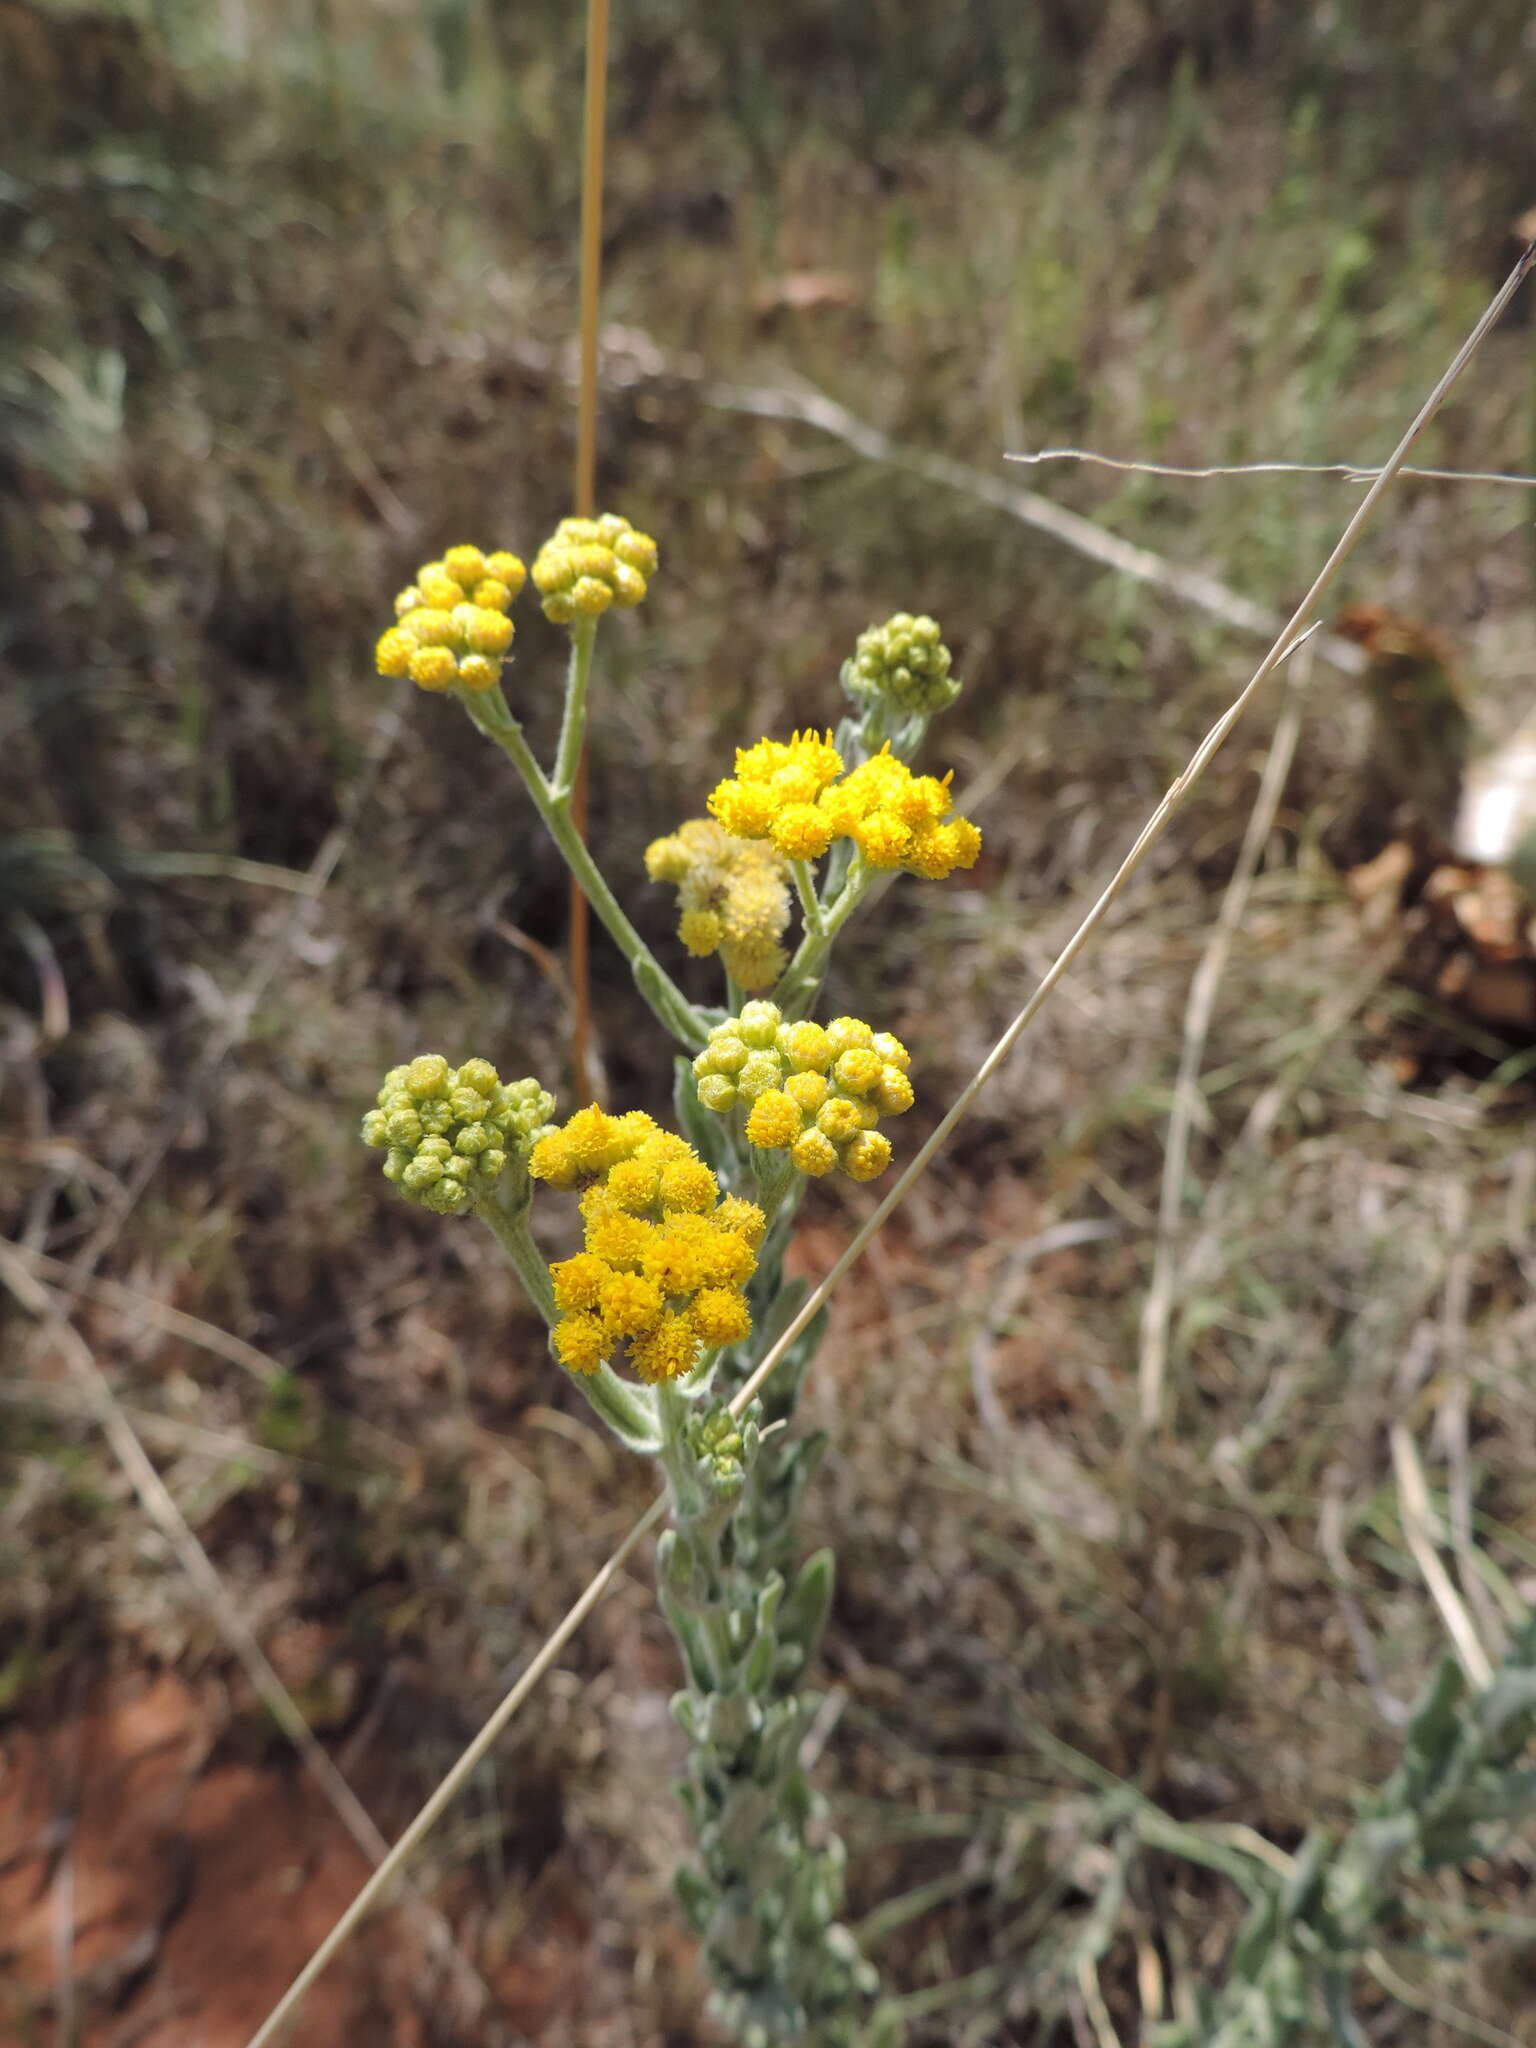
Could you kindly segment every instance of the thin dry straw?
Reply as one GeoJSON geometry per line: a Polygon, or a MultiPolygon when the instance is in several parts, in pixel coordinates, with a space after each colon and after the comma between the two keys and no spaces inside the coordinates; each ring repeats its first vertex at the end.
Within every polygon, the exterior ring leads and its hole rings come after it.
{"type": "MultiPolygon", "coordinates": [[[[1027,1002],[891,1190],[878,1205],[731,1402],[733,1415],[742,1411],[934,1157],[952,1129],[1034,1019],[1165,830],[1264,681],[1300,645],[1319,602],[1353,550],[1392,479],[1536,263],[1535,243],[1528,247],[1422,406],[1347,526],[1312,585],[1244,689],[1200,745],[1185,771],[1171,786],[1116,873],[1027,1002]]],[[[532,1659],[527,1669],[346,1910],[246,2048],[265,2048],[409,1857],[607,1589],[643,1535],[661,1519],[666,1503],[663,1495],[640,1518],[532,1659]]]]}
{"type": "MultiPolygon", "coordinates": [[[[595,510],[598,375],[606,93],[609,13],[608,0],[589,0],[587,24],[580,238],[580,360],[572,510],[587,516],[595,510]]],[[[569,972],[573,1017],[571,1045],[572,1084],[577,1100],[585,1100],[589,1090],[591,1038],[589,908],[580,884],[573,874],[568,890],[569,972]]],[[[585,745],[579,753],[571,799],[571,815],[578,833],[585,834],[588,810],[588,763],[585,745]]]]}
{"type": "MultiPolygon", "coordinates": [[[[1317,464],[1286,460],[1265,460],[1226,465],[1174,465],[1138,459],[1119,459],[1097,451],[1066,447],[1006,454],[1007,461],[1032,467],[1049,462],[1069,461],[1106,468],[1117,472],[1181,480],[1212,480],[1257,475],[1301,475],[1334,476],[1353,482],[1366,482],[1380,475],[1376,466],[1340,462],[1317,464]]],[[[1415,479],[1536,488],[1536,476],[1516,473],[1404,465],[1396,474],[1415,479]]]]}
{"type": "Polygon", "coordinates": [[[1191,1128],[1200,1105],[1199,1076],[1219,985],[1272,829],[1301,730],[1303,693],[1312,662],[1310,642],[1293,674],[1266,761],[1237,862],[1191,986],[1185,1013],[1184,1036],[1169,1118],[1152,1274],[1143,1309],[1138,1379],[1142,1429],[1153,1429],[1161,1414],[1172,1314],[1179,1282],[1178,1255],[1191,1128]]]}

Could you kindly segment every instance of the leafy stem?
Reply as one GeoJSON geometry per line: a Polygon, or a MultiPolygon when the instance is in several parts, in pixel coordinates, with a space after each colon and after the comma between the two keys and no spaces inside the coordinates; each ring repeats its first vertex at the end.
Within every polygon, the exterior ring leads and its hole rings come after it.
{"type": "Polygon", "coordinates": [[[585,734],[587,693],[598,622],[596,618],[582,617],[573,625],[571,652],[562,722],[551,792],[554,802],[568,803],[575,784],[585,734]]]}
{"type": "Polygon", "coordinates": [[[584,702],[593,636],[588,628],[583,655],[579,631],[574,648],[555,784],[547,780],[499,686],[486,692],[458,692],[472,722],[507,754],[526,786],[541,819],[582,888],[593,909],[628,962],[639,988],[662,1024],[689,1050],[697,1050],[706,1042],[707,1030],[702,1018],[657,961],[620,906],[598,868],[570,813],[569,790],[561,785],[562,768],[569,745],[572,767],[584,725],[584,702]],[[572,706],[579,694],[581,702],[573,714],[572,706]]]}
{"type": "Polygon", "coordinates": [[[480,1205],[478,1212],[496,1237],[518,1276],[530,1300],[548,1326],[552,1327],[558,1316],[549,1269],[531,1234],[526,1205],[515,1209],[506,1205],[495,1192],[480,1205]]]}
{"type": "Polygon", "coordinates": [[[818,927],[812,930],[809,923],[800,944],[774,991],[773,999],[789,1020],[799,1019],[807,1013],[822,983],[833,942],[869,887],[874,874],[861,857],[856,855],[838,894],[828,903],[820,903],[818,927]]]}
{"type": "Polygon", "coordinates": [[[804,917],[806,935],[820,935],[823,929],[823,911],[809,863],[802,858],[790,860],[791,870],[804,917]]]}

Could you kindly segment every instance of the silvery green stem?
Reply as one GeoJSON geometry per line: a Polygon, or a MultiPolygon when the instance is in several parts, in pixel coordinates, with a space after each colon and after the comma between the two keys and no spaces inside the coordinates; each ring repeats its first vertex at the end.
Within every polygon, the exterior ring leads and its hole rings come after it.
{"type": "Polygon", "coordinates": [[[548,1265],[528,1229],[528,1201],[504,1201],[499,1188],[478,1206],[478,1213],[497,1238],[519,1278],[531,1302],[548,1325],[552,1326],[558,1317],[548,1265]]]}
{"type": "Polygon", "coordinates": [[[819,934],[823,927],[822,906],[817,894],[814,878],[809,863],[803,859],[793,859],[789,864],[801,906],[806,934],[819,934]]]}
{"type": "Polygon", "coordinates": [[[548,782],[499,686],[484,692],[458,692],[471,720],[508,755],[523,780],[539,814],[599,919],[630,965],[638,988],[661,1022],[682,1045],[697,1051],[708,1038],[704,1021],[655,958],[614,897],[570,815],[569,788],[559,785],[569,737],[576,748],[584,725],[584,699],[592,644],[587,638],[584,665],[577,660],[579,641],[574,646],[556,785],[548,782]],[[579,689],[582,700],[573,716],[571,707],[579,689]]]}
{"type": "Polygon", "coordinates": [[[596,617],[578,619],[572,629],[572,645],[555,771],[551,788],[555,802],[568,802],[575,785],[586,728],[586,700],[598,621],[596,617]]]}
{"type": "Polygon", "coordinates": [[[845,922],[852,915],[874,874],[857,855],[850,866],[838,895],[820,904],[820,916],[816,929],[808,928],[771,997],[789,1021],[805,1017],[820,989],[834,941],[845,922]]]}

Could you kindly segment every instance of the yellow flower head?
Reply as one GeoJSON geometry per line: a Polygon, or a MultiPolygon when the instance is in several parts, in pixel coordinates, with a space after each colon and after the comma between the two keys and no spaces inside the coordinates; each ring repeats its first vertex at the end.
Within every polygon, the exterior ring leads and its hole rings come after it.
{"type": "Polygon", "coordinates": [[[854,1017],[839,1017],[826,1026],[807,1021],[786,1023],[776,1005],[758,999],[716,1027],[692,1066],[700,1104],[718,1114],[739,1113],[747,1142],[763,1150],[785,1150],[798,1171],[815,1177],[839,1167],[855,1179],[871,1179],[890,1161],[890,1146],[882,1136],[871,1146],[880,1117],[902,1114],[915,1099],[906,1071],[911,1057],[899,1040],[854,1017]]]}
{"type": "Polygon", "coordinates": [[[937,878],[973,864],[980,850],[980,835],[968,819],[947,820],[952,801],[948,779],[917,775],[886,747],[847,773],[830,737],[796,732],[788,743],[766,739],[737,752],[735,776],[719,783],[708,798],[710,812],[729,833],[746,841],[767,841],[788,859],[818,859],[837,837],[850,838],[869,865],[937,878]]]}
{"type": "Polygon", "coordinates": [[[747,1335],[751,1319],[743,1290],[753,1271],[766,1220],[758,1206],[735,1197],[721,1199],[715,1174],[679,1136],[661,1130],[642,1112],[614,1118],[595,1105],[576,1114],[533,1147],[528,1171],[567,1189],[587,1182],[580,1202],[585,1224],[583,1251],[550,1269],[559,1318],[553,1335],[557,1355],[573,1371],[592,1371],[626,1343],[631,1363],[643,1379],[676,1377],[693,1370],[709,1351],[747,1335]]]}
{"type": "Polygon", "coordinates": [[[601,1288],[600,1309],[604,1324],[615,1337],[629,1337],[641,1335],[655,1328],[666,1312],[665,1298],[657,1284],[643,1275],[620,1270],[609,1273],[601,1288]]]}
{"type": "Polygon", "coordinates": [[[634,606],[643,600],[658,563],[657,544],[619,515],[610,513],[593,518],[565,518],[537,552],[531,573],[547,616],[556,623],[569,625],[584,617],[596,617],[613,605],[634,606]]]}
{"type": "Polygon", "coordinates": [[[833,1170],[839,1163],[839,1155],[836,1147],[820,1129],[812,1128],[801,1135],[790,1148],[790,1157],[796,1169],[810,1177],[819,1177],[833,1170]]]}
{"type": "Polygon", "coordinates": [[[692,1371],[701,1361],[704,1344],[690,1317],[681,1313],[667,1313],[649,1333],[634,1340],[630,1347],[631,1359],[642,1378],[651,1381],[680,1378],[692,1371]]]}
{"type": "Polygon", "coordinates": [[[746,990],[772,986],[788,962],[780,942],[790,917],[789,871],[786,857],[770,844],[736,837],[712,819],[687,820],[676,832],[653,842],[645,852],[646,871],[652,880],[670,883],[678,890],[679,937],[696,958],[718,952],[729,975],[746,990]]]}
{"type": "Polygon", "coordinates": [[[551,1337],[557,1358],[572,1371],[592,1373],[607,1359],[613,1340],[600,1318],[590,1314],[565,1315],[556,1325],[551,1337]]]}
{"type": "Polygon", "coordinates": [[[707,957],[716,952],[725,936],[725,924],[723,918],[713,909],[697,908],[683,911],[679,919],[678,934],[689,953],[695,957],[707,957]]]}
{"type": "Polygon", "coordinates": [[[382,635],[375,648],[378,672],[389,677],[409,676],[422,689],[485,691],[495,686],[515,632],[506,612],[526,579],[526,568],[516,556],[502,550],[488,555],[472,545],[451,547],[441,559],[424,564],[395,601],[397,624],[382,635]]]}
{"type": "Polygon", "coordinates": [[[750,1315],[744,1297],[737,1291],[727,1288],[705,1288],[696,1293],[690,1313],[690,1320],[700,1340],[710,1348],[742,1340],[751,1331],[750,1315]]]}
{"type": "Polygon", "coordinates": [[[595,1308],[601,1297],[604,1283],[610,1276],[608,1267],[603,1260],[588,1252],[583,1252],[550,1267],[556,1304],[564,1311],[595,1308]]]}

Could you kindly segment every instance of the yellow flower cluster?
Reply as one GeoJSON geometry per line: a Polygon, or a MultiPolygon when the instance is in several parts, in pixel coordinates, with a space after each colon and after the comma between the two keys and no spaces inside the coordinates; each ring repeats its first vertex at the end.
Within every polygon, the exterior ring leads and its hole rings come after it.
{"type": "Polygon", "coordinates": [[[891,1145],[876,1126],[881,1117],[905,1113],[915,1098],[907,1073],[911,1057],[898,1039],[855,1018],[841,1017],[824,1027],[814,1022],[786,1023],[776,1005],[758,1000],[715,1028],[693,1065],[699,1101],[722,1115],[741,1105],[746,1111],[745,1133],[750,1143],[762,1149],[786,1149],[797,1170],[816,1177],[837,1167],[856,1181],[872,1180],[891,1162],[891,1145]]]}
{"type": "Polygon", "coordinates": [[[788,743],[766,739],[737,752],[735,777],[721,782],[709,796],[709,809],[727,831],[747,840],[768,840],[790,859],[817,859],[835,838],[850,837],[870,867],[905,870],[936,880],[974,864],[981,847],[981,834],[969,819],[948,817],[952,802],[949,780],[917,775],[887,747],[846,774],[829,736],[797,732],[788,743]]]}
{"type": "Polygon", "coordinates": [[[783,971],[788,958],[780,942],[791,912],[786,858],[767,842],[738,839],[712,819],[687,820],[675,833],[656,840],[645,851],[645,865],[650,880],[674,884],[678,890],[679,936],[690,953],[700,958],[718,952],[727,972],[743,990],[771,986],[783,971]]]}
{"type": "Polygon", "coordinates": [[[415,582],[395,599],[396,623],[376,644],[377,671],[389,677],[407,676],[424,690],[444,691],[456,686],[479,692],[494,687],[515,632],[507,611],[526,581],[527,571],[520,558],[503,550],[486,554],[470,544],[450,548],[441,559],[422,565],[415,582]]]}
{"type": "Polygon", "coordinates": [[[736,1196],[721,1198],[715,1175],[681,1138],[663,1131],[642,1111],[612,1117],[593,1105],[538,1141],[529,1159],[529,1174],[564,1189],[589,1182],[581,1199],[585,1250],[550,1268],[559,1314],[553,1337],[556,1354],[571,1371],[593,1372],[625,1341],[636,1373],[649,1382],[679,1378],[696,1369],[707,1352],[746,1337],[752,1324],[744,1290],[767,1224],[761,1208],[736,1196]]]}
{"type": "Polygon", "coordinates": [[[597,617],[612,605],[633,606],[643,601],[659,560],[655,540],[633,528],[627,519],[612,513],[592,518],[569,517],[561,521],[554,535],[540,547],[531,572],[548,618],[559,624],[571,624],[581,617],[597,617]]]}

